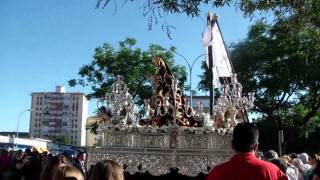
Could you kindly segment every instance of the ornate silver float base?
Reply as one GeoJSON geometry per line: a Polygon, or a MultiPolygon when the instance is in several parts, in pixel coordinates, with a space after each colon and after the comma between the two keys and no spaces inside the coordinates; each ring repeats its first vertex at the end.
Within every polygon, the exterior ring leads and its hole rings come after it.
{"type": "Polygon", "coordinates": [[[145,172],[147,171],[151,174],[157,176],[169,173],[171,168],[179,168],[179,173],[189,176],[197,176],[200,172],[207,174],[209,169],[229,159],[232,154],[232,150],[230,147],[231,142],[230,141],[231,133],[222,134],[215,131],[211,132],[202,132],[201,134],[191,133],[188,131],[171,130],[167,132],[134,132],[106,130],[104,132],[102,145],[104,147],[92,149],[88,149],[88,166],[93,165],[99,161],[107,159],[115,161],[122,165],[127,165],[126,171],[132,174],[139,172],[145,172]]]}

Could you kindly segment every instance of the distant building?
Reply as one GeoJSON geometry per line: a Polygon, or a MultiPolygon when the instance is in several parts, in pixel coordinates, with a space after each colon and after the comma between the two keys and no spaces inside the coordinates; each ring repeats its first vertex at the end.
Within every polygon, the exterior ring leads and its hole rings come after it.
{"type": "MultiPolygon", "coordinates": [[[[15,137],[17,133],[15,132],[0,132],[1,137],[2,136],[15,137]]],[[[29,138],[30,136],[29,137],[29,132],[19,132],[19,138],[29,138]]]]}
{"type": "MultiPolygon", "coordinates": [[[[86,146],[90,147],[95,146],[97,145],[98,141],[98,136],[90,132],[90,129],[86,129],[86,146]]],[[[94,122],[100,121],[100,118],[96,116],[91,116],[93,117],[88,117],[87,120],[87,126],[91,124],[92,123],[96,123],[94,122]]]]}
{"type": "Polygon", "coordinates": [[[13,150],[21,149],[23,150],[27,148],[31,149],[36,150],[39,152],[48,151],[48,144],[52,142],[49,140],[37,138],[20,138],[22,137],[16,138],[14,134],[13,136],[8,135],[6,136],[0,135],[0,149],[8,149],[6,150],[15,149],[13,150]]]}
{"type": "Polygon", "coordinates": [[[85,128],[88,111],[88,102],[86,98],[84,93],[66,93],[64,86],[57,86],[55,92],[35,92],[31,94],[32,98],[31,103],[32,111],[30,114],[30,127],[29,131],[31,137],[39,138],[43,138],[52,140],[63,139],[68,139],[72,145],[83,146],[85,145],[86,135],[85,128]]]}
{"type": "MultiPolygon", "coordinates": [[[[197,109],[199,104],[202,103],[203,107],[203,109],[205,112],[209,112],[210,105],[209,104],[209,96],[192,96],[192,107],[193,109],[197,109]]],[[[190,103],[190,96],[185,96],[185,97],[188,103],[189,101],[190,103]]]]}

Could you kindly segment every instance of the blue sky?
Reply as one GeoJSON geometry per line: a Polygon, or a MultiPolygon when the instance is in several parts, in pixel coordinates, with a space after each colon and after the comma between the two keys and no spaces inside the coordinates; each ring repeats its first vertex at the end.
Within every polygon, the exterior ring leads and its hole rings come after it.
{"type": "MultiPolygon", "coordinates": [[[[205,26],[206,13],[210,11],[219,15],[219,23],[226,43],[237,42],[245,37],[251,22],[243,17],[240,11],[233,8],[217,8],[203,7],[201,17],[193,18],[182,15],[172,15],[167,18],[168,22],[176,28],[172,33],[171,41],[161,29],[161,23],[153,26],[153,31],[148,31],[148,19],[142,16],[141,4],[128,2],[124,7],[118,7],[118,11],[114,15],[114,7],[110,6],[105,9],[95,9],[96,0],[55,0],[51,1],[35,0],[22,1],[0,0],[0,81],[1,85],[0,90],[0,131],[16,131],[17,121],[19,113],[31,107],[31,92],[52,92],[57,84],[65,84],[67,92],[90,92],[90,88],[76,87],[72,88],[67,86],[67,80],[78,77],[77,72],[81,66],[90,62],[95,48],[107,42],[117,48],[118,42],[128,37],[134,38],[138,41],[137,46],[146,49],[152,42],[167,48],[171,46],[177,47],[177,51],[191,61],[204,52],[201,40],[201,34],[205,26]]],[[[22,114],[20,121],[19,131],[29,131],[29,112],[22,114]]],[[[201,73],[200,62],[195,64],[193,72],[193,88],[198,80],[197,76],[201,73]]],[[[92,115],[95,107],[94,103],[89,103],[89,115],[92,115]]],[[[177,64],[187,65],[178,55],[175,59],[177,64]]]]}

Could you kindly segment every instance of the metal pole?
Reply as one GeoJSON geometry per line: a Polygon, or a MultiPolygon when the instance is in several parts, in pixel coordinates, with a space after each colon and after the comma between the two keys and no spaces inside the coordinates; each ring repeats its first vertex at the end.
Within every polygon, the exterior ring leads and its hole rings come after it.
{"type": "Polygon", "coordinates": [[[32,109],[28,109],[26,110],[25,110],[19,113],[17,124],[16,137],[16,147],[18,144],[17,140],[18,142],[19,132],[19,125],[20,119],[23,113],[30,111],[32,111],[32,109]]]}
{"type": "Polygon", "coordinates": [[[283,156],[282,155],[282,144],[284,140],[283,135],[283,130],[279,130],[278,133],[278,143],[279,153],[279,157],[283,156]]]}
{"type": "Polygon", "coordinates": [[[190,107],[192,108],[193,107],[192,104],[192,79],[191,81],[192,75],[192,65],[189,69],[190,74],[189,74],[190,88],[190,107]]]}
{"type": "Polygon", "coordinates": [[[198,56],[192,63],[190,67],[190,107],[192,107],[192,79],[191,81],[192,76],[192,72],[193,66],[198,59],[201,59],[199,58],[203,56],[206,54],[202,54],[198,56]]]}
{"type": "Polygon", "coordinates": [[[189,70],[189,75],[190,91],[189,89],[190,97],[190,107],[192,107],[192,70],[194,65],[196,61],[200,59],[200,57],[204,56],[206,54],[202,54],[197,57],[193,60],[192,64],[190,64],[188,60],[181,54],[177,52],[174,51],[172,52],[178,55],[183,58],[183,60],[187,63],[189,70]]]}

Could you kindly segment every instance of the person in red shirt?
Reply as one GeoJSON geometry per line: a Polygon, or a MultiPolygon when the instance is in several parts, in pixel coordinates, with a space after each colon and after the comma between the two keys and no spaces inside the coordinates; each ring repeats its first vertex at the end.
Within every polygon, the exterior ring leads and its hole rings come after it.
{"type": "Polygon", "coordinates": [[[245,123],[247,122],[237,124],[233,132],[232,143],[232,147],[236,153],[230,160],[224,163],[214,167],[209,173],[206,180],[288,180],[287,176],[275,165],[269,162],[256,158],[255,153],[258,148],[258,144],[259,132],[253,123],[245,123]]]}

